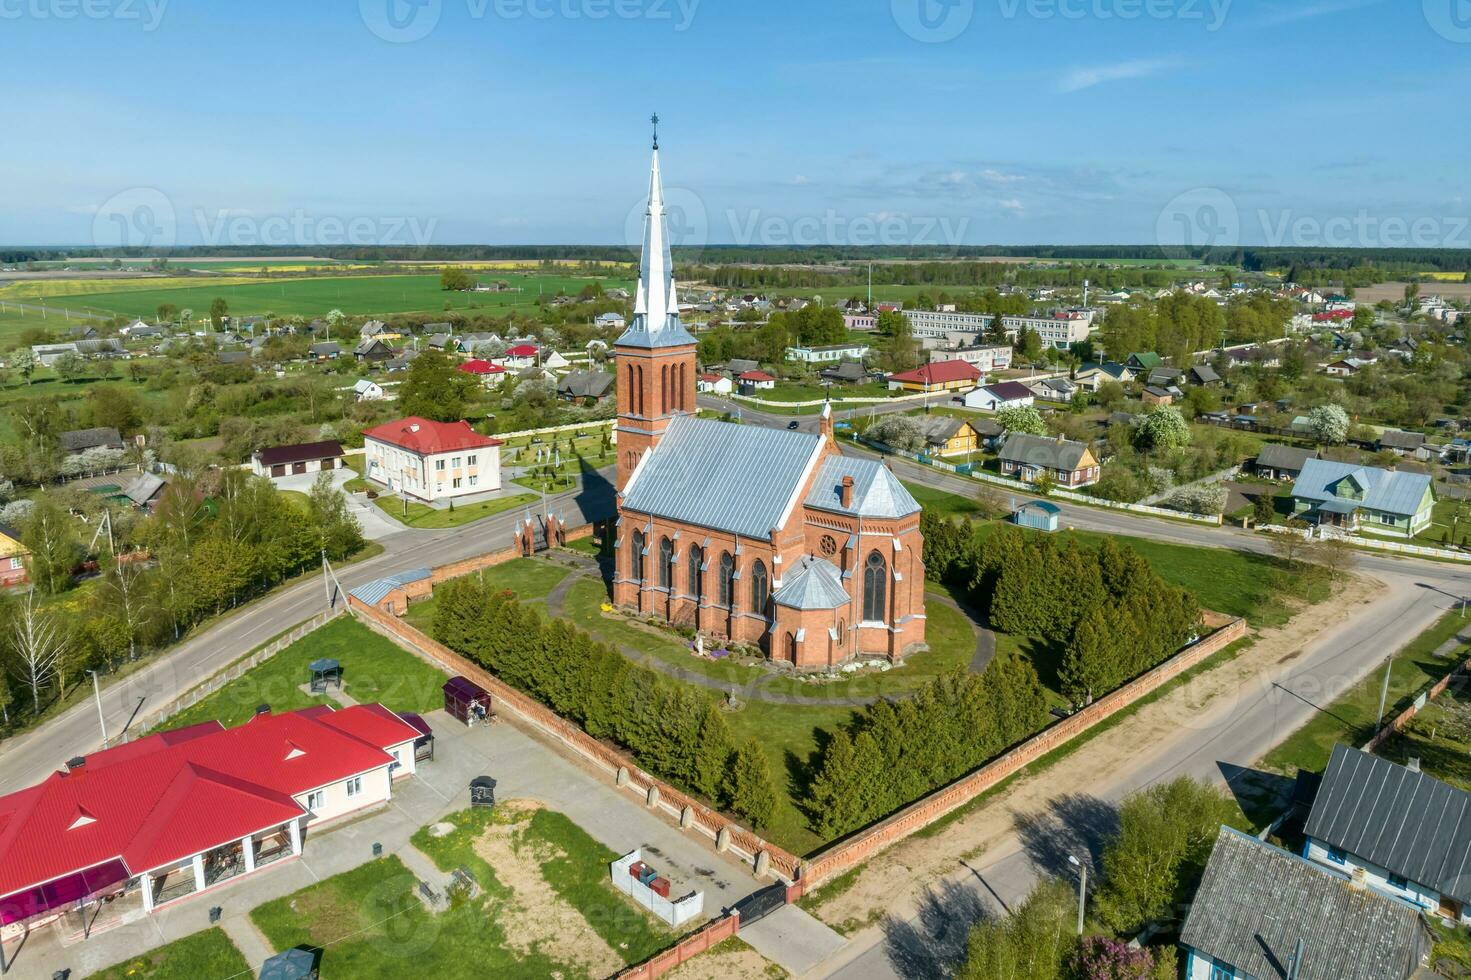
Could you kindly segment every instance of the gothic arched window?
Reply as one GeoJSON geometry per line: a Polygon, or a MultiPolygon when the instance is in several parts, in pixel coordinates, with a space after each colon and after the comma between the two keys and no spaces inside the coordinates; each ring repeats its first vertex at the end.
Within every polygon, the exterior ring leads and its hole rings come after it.
{"type": "Polygon", "coordinates": [[[688,568],[688,579],[687,588],[689,593],[698,601],[703,599],[701,566],[704,560],[704,554],[700,547],[691,545],[689,549],[688,568]]]}
{"type": "Polygon", "coordinates": [[[728,607],[733,605],[733,591],[735,564],[734,560],[730,553],[724,551],[720,557],[718,576],[718,598],[719,604],[728,607]]]}
{"type": "Polygon", "coordinates": [[[886,604],[887,568],[883,556],[876,550],[870,553],[865,563],[863,577],[863,620],[871,622],[886,622],[886,604]]]}
{"type": "Polygon", "coordinates": [[[642,582],[644,578],[644,553],[646,549],[646,538],[642,531],[635,530],[631,537],[631,544],[632,548],[630,564],[630,576],[633,581],[642,582]]]}
{"type": "Polygon", "coordinates": [[[757,560],[752,567],[751,588],[751,597],[752,611],[764,615],[770,593],[770,584],[766,568],[762,560],[757,560]]]}
{"type": "Polygon", "coordinates": [[[668,537],[661,537],[659,548],[658,581],[659,587],[667,590],[672,589],[673,579],[674,547],[672,543],[668,537]]]}

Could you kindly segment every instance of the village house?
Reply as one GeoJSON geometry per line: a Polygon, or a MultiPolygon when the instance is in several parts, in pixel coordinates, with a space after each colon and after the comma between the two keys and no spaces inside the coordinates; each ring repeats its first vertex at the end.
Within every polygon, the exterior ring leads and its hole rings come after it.
{"type": "Polygon", "coordinates": [[[252,471],[258,476],[273,478],[332,470],[343,467],[344,450],[335,439],[311,443],[281,446],[258,449],[251,457],[252,471]]]}
{"type": "Polygon", "coordinates": [[[1328,376],[1337,377],[1350,377],[1355,375],[1364,368],[1377,362],[1375,358],[1349,357],[1334,361],[1324,366],[1323,370],[1328,376]]]}
{"type": "Polygon", "coordinates": [[[1404,980],[1420,974],[1434,939],[1413,905],[1229,827],[1221,828],[1180,934],[1185,980],[1263,980],[1280,977],[1295,980],[1404,980]]]}
{"type": "Polygon", "coordinates": [[[1171,405],[1183,394],[1178,387],[1162,387],[1154,385],[1148,385],[1140,393],[1141,402],[1146,406],[1162,405],[1166,406],[1171,405]]]}
{"type": "Polygon", "coordinates": [[[579,370],[568,373],[557,382],[558,394],[569,401],[596,402],[604,398],[614,383],[614,376],[608,372],[589,370],[579,370]]]}
{"type": "Polygon", "coordinates": [[[364,704],[336,710],[324,705],[275,715],[264,705],[247,723],[228,730],[215,721],[151,735],[72,760],[40,783],[0,798],[0,937],[12,939],[76,909],[97,915],[106,902],[109,917],[123,916],[130,909],[148,912],[302,854],[306,830],[390,802],[394,780],[415,773],[414,745],[421,731],[379,704],[364,704]]]}
{"type": "Polygon", "coordinates": [[[520,343],[507,348],[502,355],[491,359],[495,363],[509,371],[520,371],[528,367],[537,366],[541,350],[535,345],[528,343],[520,343]]]}
{"type": "Polygon", "coordinates": [[[996,345],[975,345],[952,348],[936,348],[930,351],[930,362],[960,360],[972,364],[984,375],[1011,368],[1014,349],[1008,344],[996,345]]]}
{"type": "Polygon", "coordinates": [[[1066,378],[1046,378],[1027,384],[1028,388],[1036,398],[1046,401],[1061,403],[1070,403],[1079,390],[1078,385],[1066,378]]]}
{"type": "Polygon", "coordinates": [[[1274,481],[1296,480],[1307,460],[1321,458],[1318,449],[1307,449],[1276,444],[1263,444],[1253,464],[1253,469],[1257,476],[1274,481]]]}
{"type": "Polygon", "coordinates": [[[619,313],[610,311],[601,314],[594,318],[594,326],[609,330],[623,330],[626,326],[626,321],[623,315],[619,313]]]}
{"type": "Polygon", "coordinates": [[[58,344],[42,344],[32,345],[31,350],[37,364],[43,367],[54,367],[57,361],[67,355],[78,355],[77,343],[60,343],[58,344]]]}
{"type": "Polygon", "coordinates": [[[457,365],[457,370],[479,378],[484,385],[491,386],[499,384],[507,374],[505,367],[482,358],[473,358],[457,365]]]}
{"type": "Polygon", "coordinates": [[[1028,483],[1035,483],[1046,473],[1057,486],[1074,489],[1097,483],[1101,467],[1086,444],[1063,439],[1017,433],[1007,436],[999,454],[1000,467],[1003,475],[1017,478],[1028,483]]]}
{"type": "Polygon", "coordinates": [[[26,561],[30,554],[29,549],[22,543],[22,532],[8,525],[0,524],[0,588],[23,585],[29,582],[26,561]]]}
{"type": "Polygon", "coordinates": [[[1435,498],[1429,474],[1393,471],[1351,463],[1311,459],[1306,461],[1292,488],[1294,515],[1310,522],[1344,529],[1406,537],[1412,537],[1429,527],[1435,498]]]}
{"type": "Polygon", "coordinates": [[[390,360],[395,356],[395,352],[382,337],[369,337],[363,339],[354,349],[354,355],[357,360],[371,362],[382,362],[390,360]]]}
{"type": "Polygon", "coordinates": [[[1386,451],[1401,457],[1411,457],[1422,460],[1428,460],[1432,454],[1426,443],[1426,437],[1423,433],[1389,429],[1381,432],[1376,442],[1377,451],[1386,451]]]}
{"type": "Polygon", "coordinates": [[[395,492],[429,502],[500,489],[499,440],[477,434],[467,421],[446,423],[410,416],[364,430],[365,477],[395,492]]]}
{"type": "Polygon", "coordinates": [[[964,361],[951,361],[931,362],[913,370],[890,375],[888,379],[889,391],[902,390],[908,392],[932,393],[949,391],[964,392],[974,388],[981,379],[981,372],[973,365],[964,361]]]}
{"type": "Polygon", "coordinates": [[[995,412],[1010,408],[1027,407],[1034,405],[1035,397],[1032,390],[1022,383],[1014,381],[1008,381],[973,389],[966,394],[964,401],[967,408],[995,412]]]}
{"type": "Polygon", "coordinates": [[[1378,891],[1400,898],[1447,921],[1471,926],[1471,882],[1464,870],[1471,859],[1471,794],[1439,781],[1412,767],[1397,764],[1351,746],[1337,744],[1323,773],[1304,830],[1304,857],[1352,876],[1378,891]]]}
{"type": "Polygon", "coordinates": [[[816,433],[726,423],[696,417],[694,382],[696,343],[678,316],[656,148],[654,155],[634,319],[615,346],[618,377],[618,513],[613,591],[615,605],[729,642],[759,647],[770,658],[798,669],[826,668],[863,656],[897,661],[925,645],[923,540],[919,530],[920,507],[898,479],[878,460],[842,457],[836,446],[830,409],[825,407],[816,433]]]}
{"type": "Polygon", "coordinates": [[[853,385],[865,382],[869,376],[868,370],[860,363],[853,361],[845,361],[836,365],[830,366],[819,373],[820,379],[826,383],[833,384],[853,385]]]}
{"type": "Polygon", "coordinates": [[[334,341],[325,341],[312,344],[308,347],[307,354],[309,358],[318,361],[335,360],[341,356],[341,347],[339,343],[334,341]]]}
{"type": "Polygon", "coordinates": [[[62,450],[69,455],[80,453],[90,449],[99,448],[118,450],[126,449],[126,445],[116,427],[96,427],[87,429],[66,431],[60,434],[59,439],[62,450]]]}
{"type": "Polygon", "coordinates": [[[723,375],[712,373],[701,374],[697,382],[697,392],[721,395],[730,395],[733,390],[733,384],[730,378],[723,375]]]}
{"type": "Polygon", "coordinates": [[[936,415],[923,417],[916,420],[925,439],[927,448],[930,452],[940,456],[959,455],[976,451],[980,445],[980,437],[969,421],[951,416],[936,415]]]}
{"type": "Polygon", "coordinates": [[[1096,393],[1103,384],[1111,382],[1122,384],[1129,384],[1135,379],[1136,373],[1125,365],[1114,362],[1107,362],[1103,364],[1086,365],[1078,371],[1073,379],[1083,390],[1096,393]]]}
{"type": "Polygon", "coordinates": [[[759,390],[769,390],[774,388],[776,383],[776,377],[759,370],[752,370],[741,373],[737,378],[742,393],[759,390]]]}
{"type": "Polygon", "coordinates": [[[385,399],[386,395],[382,386],[376,382],[366,379],[360,379],[353,385],[352,389],[356,401],[360,402],[369,401],[376,401],[385,399]]]}

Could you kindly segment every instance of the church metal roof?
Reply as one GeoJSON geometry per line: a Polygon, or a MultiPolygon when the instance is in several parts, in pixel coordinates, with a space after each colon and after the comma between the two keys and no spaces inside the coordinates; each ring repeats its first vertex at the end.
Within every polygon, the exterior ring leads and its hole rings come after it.
{"type": "Polygon", "coordinates": [[[773,528],[779,527],[785,507],[802,483],[822,438],[816,434],[735,424],[680,415],[673,419],[660,442],[647,456],[625,491],[621,509],[756,538],[768,538],[773,528]]]}
{"type": "Polygon", "coordinates": [[[897,518],[907,516],[920,511],[920,505],[887,467],[875,460],[833,455],[824,460],[814,483],[805,500],[806,506],[842,513],[875,518],[897,518]],[[844,507],[841,502],[842,484],[844,476],[852,476],[854,484],[850,506],[844,507]]]}
{"type": "Polygon", "coordinates": [[[794,568],[784,576],[785,582],[771,597],[776,604],[801,610],[830,609],[849,604],[850,598],[843,586],[841,571],[829,561],[815,556],[804,556],[796,563],[794,568]]]}

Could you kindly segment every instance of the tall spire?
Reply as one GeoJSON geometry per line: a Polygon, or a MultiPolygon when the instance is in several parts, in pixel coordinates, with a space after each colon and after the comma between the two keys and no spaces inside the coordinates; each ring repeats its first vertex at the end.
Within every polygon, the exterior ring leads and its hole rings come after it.
{"type": "Polygon", "coordinates": [[[646,212],[639,280],[635,302],[633,323],[616,343],[627,346],[660,347],[694,344],[695,340],[680,323],[670,246],[666,222],[657,132],[658,115],[651,116],[654,131],[648,202],[646,212]]]}

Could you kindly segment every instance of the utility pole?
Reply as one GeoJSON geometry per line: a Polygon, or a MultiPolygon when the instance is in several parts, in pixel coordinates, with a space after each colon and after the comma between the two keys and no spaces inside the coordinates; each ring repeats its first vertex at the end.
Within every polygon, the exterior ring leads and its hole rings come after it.
{"type": "Polygon", "coordinates": [[[1087,866],[1078,861],[1076,857],[1069,855],[1068,859],[1069,863],[1078,868],[1080,873],[1078,909],[1076,930],[1079,936],[1083,935],[1084,928],[1086,887],[1087,881],[1087,866]]]}
{"type": "Polygon", "coordinates": [[[1382,729],[1383,721],[1392,666],[1394,657],[1386,657],[1384,678],[1382,685],[1377,718],[1376,719],[1376,733],[1382,729]]]}
{"type": "Polygon", "coordinates": [[[96,670],[88,670],[92,677],[94,688],[94,697],[99,717],[99,721],[102,737],[102,743],[104,749],[108,747],[108,738],[100,695],[100,687],[96,670]]]}

